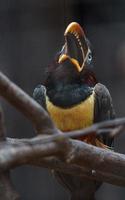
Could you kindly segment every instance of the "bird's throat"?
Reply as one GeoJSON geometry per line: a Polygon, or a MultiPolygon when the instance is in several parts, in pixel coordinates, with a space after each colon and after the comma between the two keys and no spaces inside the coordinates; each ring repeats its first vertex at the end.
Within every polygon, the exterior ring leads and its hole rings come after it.
{"type": "Polygon", "coordinates": [[[57,107],[66,109],[70,108],[75,107],[80,104],[82,103],[80,102],[85,102],[90,96],[93,92],[93,88],[92,88],[87,85],[71,84],[64,85],[62,86],[58,84],[57,83],[57,88],[55,88],[52,90],[47,91],[47,95],[54,106],[55,105],[57,107]]]}

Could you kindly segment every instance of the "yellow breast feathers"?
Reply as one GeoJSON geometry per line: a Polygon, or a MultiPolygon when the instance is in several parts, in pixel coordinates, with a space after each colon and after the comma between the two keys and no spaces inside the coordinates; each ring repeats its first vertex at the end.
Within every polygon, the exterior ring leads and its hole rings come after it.
{"type": "Polygon", "coordinates": [[[52,101],[51,103],[47,97],[47,109],[51,117],[55,123],[57,127],[61,130],[65,132],[66,131],[70,131],[84,128],[89,126],[93,123],[94,113],[94,93],[93,91],[92,95],[78,105],[75,106],[71,108],[66,108],[66,109],[58,107],[52,104],[52,101]]]}

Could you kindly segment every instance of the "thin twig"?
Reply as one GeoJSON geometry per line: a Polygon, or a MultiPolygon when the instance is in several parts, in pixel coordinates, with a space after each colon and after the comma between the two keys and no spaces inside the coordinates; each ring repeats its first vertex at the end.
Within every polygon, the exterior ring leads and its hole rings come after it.
{"type": "MultiPolygon", "coordinates": [[[[56,133],[52,135],[48,135],[43,137],[42,135],[35,138],[36,142],[40,140],[42,137],[41,144],[43,144],[51,142],[61,141],[65,140],[69,138],[76,139],[82,136],[86,136],[95,133],[95,135],[108,134],[110,133],[111,134],[114,129],[113,135],[112,133],[111,137],[116,137],[114,136],[119,134],[118,133],[117,131],[120,131],[119,128],[117,130],[117,125],[118,127],[125,124],[125,118],[117,118],[117,119],[105,121],[98,123],[95,124],[87,128],[80,130],[68,132],[62,133],[64,132],[60,132],[60,134],[56,133]],[[115,127],[113,128],[108,128],[110,127],[115,127]]],[[[19,139],[18,142],[22,140],[27,141],[27,139],[19,139]]],[[[10,140],[15,140],[16,139],[12,139],[10,140]]],[[[9,140],[11,139],[7,139],[9,140]]],[[[16,140],[17,142],[17,139],[16,140]]]]}
{"type": "Polygon", "coordinates": [[[121,125],[117,127],[110,132],[110,137],[114,138],[118,137],[121,133],[124,133],[125,129],[125,125],[123,125],[125,124],[121,125]]]}

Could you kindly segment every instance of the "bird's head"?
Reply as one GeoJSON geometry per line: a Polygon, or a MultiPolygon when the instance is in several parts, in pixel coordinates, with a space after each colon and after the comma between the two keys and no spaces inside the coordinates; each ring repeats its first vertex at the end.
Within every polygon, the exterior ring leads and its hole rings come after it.
{"type": "Polygon", "coordinates": [[[83,30],[79,24],[75,22],[73,22],[69,24],[64,33],[65,41],[65,43],[61,50],[60,55],[58,61],[59,64],[62,63],[67,60],[71,60],[70,61],[75,68],[76,68],[79,73],[83,71],[81,70],[84,70],[84,68],[90,67],[92,63],[92,53],[91,51],[89,42],[85,35],[85,34],[83,30]]]}
{"type": "Polygon", "coordinates": [[[74,22],[73,22],[69,24],[64,33],[64,37],[65,41],[63,46],[60,52],[58,53],[56,58],[54,62],[48,69],[48,73],[45,84],[47,89],[47,94],[52,102],[57,105],[58,104],[59,106],[66,107],[71,106],[86,98],[91,94],[92,88],[96,83],[97,82],[94,74],[92,70],[92,53],[91,51],[89,42],[85,35],[85,34],[82,28],[78,23],[74,22]]]}

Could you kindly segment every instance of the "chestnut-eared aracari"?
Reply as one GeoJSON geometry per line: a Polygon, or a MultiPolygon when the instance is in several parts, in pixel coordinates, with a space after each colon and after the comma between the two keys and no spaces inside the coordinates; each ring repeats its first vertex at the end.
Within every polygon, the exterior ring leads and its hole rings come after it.
{"type": "MultiPolygon", "coordinates": [[[[67,27],[64,34],[65,42],[60,52],[56,56],[53,63],[48,67],[47,72],[46,79],[44,85],[38,85],[35,89],[33,95],[34,99],[42,105],[48,112],[56,125],[61,131],[65,132],[75,130],[82,129],[91,125],[94,123],[115,118],[115,113],[113,108],[112,101],[110,94],[107,88],[103,85],[98,82],[94,73],[93,70],[92,53],[90,43],[86,37],[84,32],[80,25],[76,22],[72,22],[67,27]]],[[[95,181],[85,179],[85,178],[76,177],[57,172],[56,174],[59,179],[64,186],[71,192],[71,200],[94,200],[94,196],[95,192],[100,185],[100,183],[95,181]]],[[[107,134],[101,137],[91,136],[82,137],[78,139],[93,145],[103,148],[107,148],[111,147],[112,143],[112,138],[107,134]]]]}

